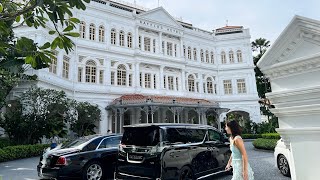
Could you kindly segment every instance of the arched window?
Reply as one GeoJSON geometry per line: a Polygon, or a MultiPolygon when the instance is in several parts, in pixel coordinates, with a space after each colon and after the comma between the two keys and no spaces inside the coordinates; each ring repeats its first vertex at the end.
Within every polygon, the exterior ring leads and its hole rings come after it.
{"type": "Polygon", "coordinates": [[[200,50],[201,62],[204,62],[204,54],[203,49],[200,50]]]}
{"type": "Polygon", "coordinates": [[[213,82],[211,78],[207,78],[207,93],[212,94],[214,93],[213,88],[213,82]]]}
{"type": "Polygon", "coordinates": [[[226,64],[226,54],[223,50],[221,53],[221,62],[222,64],[226,64]]]}
{"type": "Polygon", "coordinates": [[[191,47],[189,45],[188,50],[188,59],[192,60],[191,59],[191,55],[192,57],[191,52],[191,47]]]}
{"type": "Polygon", "coordinates": [[[86,30],[86,26],[85,28],[86,24],[84,21],[82,21],[80,22],[79,33],[81,38],[85,38],[86,30]]]}
{"type": "Polygon", "coordinates": [[[233,51],[229,51],[229,57],[230,63],[234,63],[234,55],[233,51]]]}
{"type": "Polygon", "coordinates": [[[120,43],[119,41],[120,45],[121,46],[125,46],[125,45],[124,41],[125,43],[124,38],[125,35],[123,31],[120,31],[119,36],[120,43]]]}
{"type": "Polygon", "coordinates": [[[96,83],[96,63],[93,61],[88,61],[86,64],[86,68],[85,72],[86,78],[86,82],[92,83],[96,83]]]}
{"type": "Polygon", "coordinates": [[[214,54],[211,50],[211,63],[214,64],[214,54]]]}
{"type": "Polygon", "coordinates": [[[99,42],[104,42],[105,36],[105,30],[104,26],[101,25],[99,28],[99,42]]]}
{"type": "Polygon", "coordinates": [[[209,53],[207,49],[206,52],[206,62],[209,63],[209,53]]]}
{"type": "Polygon", "coordinates": [[[128,48],[132,48],[132,34],[129,32],[127,36],[127,46],[128,48]]]}
{"type": "Polygon", "coordinates": [[[111,31],[111,44],[114,45],[116,44],[116,31],[117,30],[113,29],[111,31]]]}
{"type": "Polygon", "coordinates": [[[89,33],[89,39],[91,40],[95,40],[95,25],[94,24],[90,24],[89,33]]]}
{"type": "Polygon", "coordinates": [[[193,76],[194,75],[189,75],[188,78],[188,88],[189,92],[195,92],[195,80],[193,76]]]}
{"type": "Polygon", "coordinates": [[[117,69],[117,85],[124,86],[126,86],[126,67],[123,65],[119,65],[117,69]]]}
{"type": "Polygon", "coordinates": [[[194,59],[196,62],[197,58],[197,49],[195,47],[193,50],[194,59]]]}
{"type": "Polygon", "coordinates": [[[243,62],[242,58],[242,54],[241,50],[238,50],[237,53],[237,58],[238,62],[243,62]]]}

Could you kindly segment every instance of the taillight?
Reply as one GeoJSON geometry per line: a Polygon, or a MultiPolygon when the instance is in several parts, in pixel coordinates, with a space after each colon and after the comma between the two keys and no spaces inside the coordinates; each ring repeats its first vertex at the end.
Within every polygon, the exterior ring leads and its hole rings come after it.
{"type": "Polygon", "coordinates": [[[60,156],[57,161],[56,164],[57,165],[67,165],[67,161],[65,157],[61,156],[60,156]]]}
{"type": "Polygon", "coordinates": [[[119,150],[122,152],[124,152],[124,147],[125,149],[126,145],[122,144],[119,145],[119,150]]]}

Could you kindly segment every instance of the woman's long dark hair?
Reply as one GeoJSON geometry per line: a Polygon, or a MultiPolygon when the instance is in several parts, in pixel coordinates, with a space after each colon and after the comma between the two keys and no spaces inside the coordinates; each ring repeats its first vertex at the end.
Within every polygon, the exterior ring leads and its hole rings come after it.
{"type": "Polygon", "coordinates": [[[231,130],[231,134],[233,138],[237,136],[238,134],[240,137],[241,133],[241,128],[237,121],[234,120],[229,122],[228,121],[227,125],[230,129],[231,130]]]}

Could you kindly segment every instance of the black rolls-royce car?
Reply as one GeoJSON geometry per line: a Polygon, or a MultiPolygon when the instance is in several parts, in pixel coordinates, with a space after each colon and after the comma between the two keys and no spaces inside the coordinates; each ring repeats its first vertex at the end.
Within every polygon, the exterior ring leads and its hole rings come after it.
{"type": "Polygon", "coordinates": [[[83,137],[77,139],[54,149],[50,150],[46,152],[40,157],[40,161],[37,167],[38,176],[42,178],[68,179],[73,178],[80,178],[86,180],[91,180],[108,179],[113,178],[114,170],[117,158],[118,148],[122,135],[95,135],[83,137]]]}

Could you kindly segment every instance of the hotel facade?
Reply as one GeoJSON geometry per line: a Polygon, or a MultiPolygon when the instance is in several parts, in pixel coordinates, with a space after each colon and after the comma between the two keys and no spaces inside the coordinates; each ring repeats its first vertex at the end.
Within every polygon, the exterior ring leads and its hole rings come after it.
{"type": "MultiPolygon", "coordinates": [[[[56,51],[56,57],[49,68],[38,70],[29,70],[28,73],[36,74],[39,78],[34,84],[39,87],[56,89],[65,91],[69,97],[79,101],[87,101],[93,104],[97,104],[101,110],[101,120],[98,125],[97,132],[104,133],[109,129],[117,133],[122,132],[122,125],[141,123],[192,123],[207,124],[210,116],[218,122],[223,121],[229,112],[237,112],[246,116],[253,122],[261,122],[252,55],[249,30],[239,26],[227,26],[209,31],[201,29],[173,17],[162,7],[149,10],[133,4],[112,0],[92,0],[85,11],[73,10],[74,16],[81,20],[77,30],[80,34],[79,38],[73,38],[75,44],[74,51],[68,54],[61,50],[56,51]]],[[[53,39],[49,34],[50,24],[47,29],[37,29],[22,27],[16,31],[17,35],[26,36],[33,39],[40,44],[53,39]]],[[[16,87],[12,93],[12,97],[18,96],[32,84],[25,82],[16,87]]],[[[213,124],[220,129],[220,123],[213,124]]]]}

